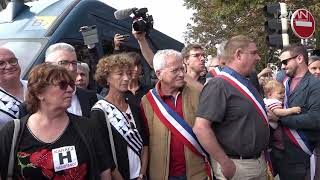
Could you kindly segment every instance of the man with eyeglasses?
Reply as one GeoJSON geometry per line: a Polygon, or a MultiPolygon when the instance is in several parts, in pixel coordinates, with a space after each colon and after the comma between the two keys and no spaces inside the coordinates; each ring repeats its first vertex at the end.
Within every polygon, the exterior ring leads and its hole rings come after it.
{"type": "Polygon", "coordinates": [[[202,180],[211,175],[210,167],[208,163],[208,157],[199,144],[192,130],[195,118],[195,114],[198,104],[199,91],[195,88],[185,83],[184,78],[185,74],[183,64],[183,57],[178,51],[168,50],[160,50],[154,55],[153,62],[154,69],[159,80],[154,89],[150,90],[141,100],[141,107],[146,124],[149,140],[149,178],[153,180],[202,180]]]}
{"type": "MultiPolygon", "coordinates": [[[[45,62],[48,62],[56,64],[66,68],[70,73],[74,79],[74,81],[76,81],[77,73],[77,56],[74,48],[72,45],[65,43],[57,43],[50,46],[49,47],[46,52],[45,58],[45,62]]],[[[89,117],[90,112],[91,108],[95,103],[97,101],[97,97],[95,92],[91,92],[80,88],[76,88],[75,92],[72,98],[72,100],[71,107],[68,108],[68,112],[75,114],[75,115],[89,117]]]]}
{"type": "Polygon", "coordinates": [[[300,106],[302,111],[300,114],[281,117],[278,121],[282,127],[276,130],[282,132],[282,136],[275,142],[272,143],[272,151],[271,156],[273,164],[273,167],[279,175],[281,180],[301,179],[305,179],[306,174],[309,174],[310,162],[310,156],[312,156],[315,145],[320,142],[320,80],[312,75],[308,70],[308,53],[306,47],[299,45],[292,45],[285,48],[281,51],[279,58],[286,76],[283,82],[285,86],[285,100],[284,105],[286,109],[295,106],[300,106]]]}
{"type": "Polygon", "coordinates": [[[246,179],[267,180],[267,175],[266,171],[267,167],[263,154],[267,147],[269,140],[269,129],[267,115],[262,97],[257,90],[247,78],[254,70],[257,63],[261,60],[256,45],[253,40],[244,35],[240,35],[231,38],[226,44],[224,50],[224,58],[226,65],[219,74],[205,85],[200,95],[199,105],[193,130],[202,145],[214,160],[213,165],[214,172],[217,179],[232,179],[239,180],[246,179]]]}
{"type": "Polygon", "coordinates": [[[6,48],[0,48],[0,130],[4,125],[5,123],[11,120],[19,117],[19,105],[24,101],[25,97],[24,98],[27,88],[27,82],[20,79],[21,69],[19,65],[18,60],[15,55],[12,51],[6,48]]]}
{"type": "Polygon", "coordinates": [[[188,75],[195,80],[196,80],[202,84],[204,84],[206,80],[206,77],[199,75],[204,71],[206,58],[207,57],[202,46],[198,44],[190,44],[183,48],[181,52],[184,59],[184,63],[186,67],[186,74],[188,75]]]}

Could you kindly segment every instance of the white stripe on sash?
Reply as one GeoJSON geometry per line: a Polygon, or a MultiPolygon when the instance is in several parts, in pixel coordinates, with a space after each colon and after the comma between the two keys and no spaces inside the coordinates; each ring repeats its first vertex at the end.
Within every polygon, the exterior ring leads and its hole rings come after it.
{"type": "Polygon", "coordinates": [[[262,117],[265,122],[268,123],[268,118],[266,112],[262,106],[256,98],[245,85],[244,85],[235,78],[229,74],[223,71],[222,71],[218,74],[221,76],[223,76],[227,78],[232,81],[240,87],[250,98],[258,108],[261,113],[258,113],[263,115],[262,117]]]}

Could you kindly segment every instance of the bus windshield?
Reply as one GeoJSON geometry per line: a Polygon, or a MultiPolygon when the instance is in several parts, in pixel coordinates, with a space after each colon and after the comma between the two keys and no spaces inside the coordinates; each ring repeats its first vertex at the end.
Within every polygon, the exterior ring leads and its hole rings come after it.
{"type": "Polygon", "coordinates": [[[33,39],[29,40],[24,39],[18,40],[20,39],[11,40],[13,39],[1,39],[0,42],[0,47],[8,48],[9,49],[14,52],[18,60],[19,64],[21,68],[21,78],[26,76],[25,75],[33,64],[35,60],[41,51],[41,50],[44,45],[44,40],[37,39],[33,39]]]}

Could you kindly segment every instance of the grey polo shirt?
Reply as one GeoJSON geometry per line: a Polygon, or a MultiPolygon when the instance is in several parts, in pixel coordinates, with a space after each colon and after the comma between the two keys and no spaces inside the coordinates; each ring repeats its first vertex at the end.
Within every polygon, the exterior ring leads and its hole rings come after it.
{"type": "Polygon", "coordinates": [[[227,155],[233,155],[248,156],[257,155],[267,148],[267,146],[269,139],[269,129],[262,118],[260,117],[253,104],[240,92],[228,82],[221,78],[214,78],[206,84],[200,96],[199,109],[198,107],[197,117],[202,117],[212,122],[212,127],[218,141],[227,155]]]}

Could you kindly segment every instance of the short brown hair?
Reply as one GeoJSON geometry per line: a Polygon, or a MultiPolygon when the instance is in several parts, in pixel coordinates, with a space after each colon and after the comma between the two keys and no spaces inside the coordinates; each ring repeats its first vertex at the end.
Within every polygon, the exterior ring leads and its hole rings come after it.
{"type": "Polygon", "coordinates": [[[244,49],[248,47],[250,43],[254,43],[254,41],[250,38],[244,35],[233,36],[230,40],[228,40],[224,48],[224,52],[222,56],[222,58],[226,60],[227,61],[232,61],[233,59],[233,55],[235,54],[236,50],[240,48],[240,49],[244,49]]]}
{"type": "Polygon", "coordinates": [[[280,55],[285,52],[289,51],[290,55],[293,57],[301,54],[302,56],[303,54],[305,64],[308,65],[308,55],[307,48],[305,46],[298,44],[293,44],[288,46],[283,49],[282,50],[280,54],[280,55]]]}
{"type": "Polygon", "coordinates": [[[39,110],[40,106],[40,100],[38,97],[38,95],[44,92],[49,85],[55,84],[59,81],[61,80],[74,81],[67,69],[51,63],[44,63],[34,67],[29,74],[28,81],[28,88],[26,96],[26,100],[25,102],[27,106],[27,109],[30,113],[34,113],[39,110]]]}
{"type": "Polygon", "coordinates": [[[203,47],[199,44],[190,44],[186,46],[181,50],[181,52],[182,56],[184,59],[188,57],[191,50],[195,49],[199,49],[203,50],[203,47]]]}
{"type": "Polygon", "coordinates": [[[108,76],[113,69],[118,68],[130,67],[128,68],[132,69],[133,65],[133,61],[132,57],[129,56],[128,53],[118,53],[120,54],[115,54],[101,58],[98,63],[95,75],[95,78],[100,85],[104,87],[105,87],[108,85],[107,80],[108,76]]]}
{"type": "Polygon", "coordinates": [[[279,89],[280,88],[284,90],[285,89],[284,85],[276,80],[272,79],[274,80],[270,80],[266,82],[263,88],[265,96],[268,98],[268,94],[272,92],[276,89],[279,89]]]}

